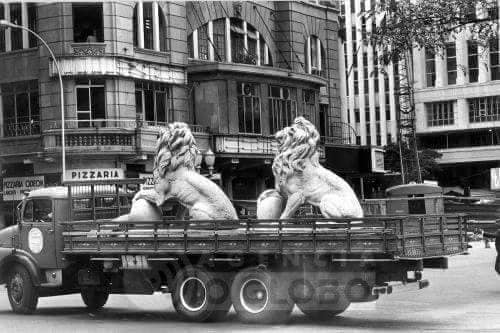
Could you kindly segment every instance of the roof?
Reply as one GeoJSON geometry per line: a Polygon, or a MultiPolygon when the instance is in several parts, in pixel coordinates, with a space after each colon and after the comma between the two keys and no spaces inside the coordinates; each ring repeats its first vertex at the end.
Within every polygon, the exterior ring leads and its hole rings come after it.
{"type": "Polygon", "coordinates": [[[68,191],[67,187],[60,186],[56,186],[54,187],[49,187],[37,189],[30,191],[27,198],[42,197],[59,198],[63,199],[68,197],[68,191]]]}
{"type": "Polygon", "coordinates": [[[431,184],[405,184],[403,185],[399,185],[388,188],[386,191],[387,196],[392,197],[401,195],[424,194],[442,194],[443,192],[442,188],[439,186],[431,184]]]}

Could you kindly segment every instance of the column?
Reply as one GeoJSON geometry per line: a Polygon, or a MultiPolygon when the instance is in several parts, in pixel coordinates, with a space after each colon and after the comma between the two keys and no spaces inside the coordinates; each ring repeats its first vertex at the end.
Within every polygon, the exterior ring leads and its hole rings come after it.
{"type": "Polygon", "coordinates": [[[317,65],[318,71],[320,71],[321,73],[322,68],[321,49],[321,42],[319,38],[316,38],[316,43],[317,43],[316,47],[317,51],[317,59],[318,63],[317,65]]]}
{"type": "Polygon", "coordinates": [[[143,4],[140,0],[137,4],[137,22],[138,26],[136,27],[137,29],[138,34],[137,38],[138,42],[138,47],[140,48],[144,48],[144,21],[143,8],[143,4]]]}
{"type": "Polygon", "coordinates": [[[491,74],[489,70],[489,52],[487,52],[487,48],[483,46],[479,45],[478,47],[479,67],[479,74],[478,81],[479,83],[483,83],[489,81],[490,81],[490,74],[491,74]]]}
{"type": "Polygon", "coordinates": [[[208,51],[209,59],[210,61],[214,61],[215,57],[214,58],[214,53],[215,51],[213,45],[213,21],[209,21],[208,24],[208,32],[207,30],[208,36],[208,51]]]}
{"type": "Polygon", "coordinates": [[[159,17],[158,2],[154,1],[152,3],[153,27],[153,47],[155,51],[160,51],[160,44],[159,23],[159,17]]]}
{"type": "Polygon", "coordinates": [[[269,54],[268,47],[267,43],[264,43],[264,63],[265,65],[269,64],[269,54]]]}
{"type": "Polygon", "coordinates": [[[257,60],[257,66],[260,66],[261,64],[261,57],[260,52],[261,47],[260,44],[260,33],[258,30],[256,33],[257,42],[256,46],[257,60]]]}
{"type": "Polygon", "coordinates": [[[414,47],[413,50],[413,70],[415,83],[414,84],[415,89],[422,89],[426,87],[426,73],[425,68],[426,70],[425,57],[425,50],[414,47]]]}
{"type": "MultiPolygon", "coordinates": [[[[24,2],[21,3],[21,8],[22,20],[21,25],[28,27],[28,17],[27,4],[24,2]]],[[[22,30],[22,43],[23,49],[25,49],[29,48],[29,32],[25,30],[22,30]]]]}
{"type": "Polygon", "coordinates": [[[230,34],[231,36],[230,23],[230,18],[228,17],[226,17],[225,21],[225,25],[226,49],[226,56],[227,62],[232,62],[231,45],[231,39],[230,34]]]}
{"type": "Polygon", "coordinates": [[[387,70],[387,71],[389,78],[389,100],[391,120],[391,136],[393,141],[396,141],[397,139],[398,132],[397,125],[396,110],[395,93],[394,72],[394,68],[392,62],[388,65],[387,70]]]}
{"type": "Polygon", "coordinates": [[[312,72],[311,55],[311,37],[309,36],[307,37],[306,46],[306,61],[307,65],[306,72],[310,74],[312,72]]]}
{"type": "Polygon", "coordinates": [[[466,71],[464,71],[464,68],[468,68],[468,61],[467,38],[466,33],[462,30],[457,37],[456,42],[457,78],[457,85],[462,85],[469,81],[468,79],[466,71]]]}
{"type": "Polygon", "coordinates": [[[243,21],[244,40],[244,50],[245,54],[248,54],[248,39],[247,26],[247,22],[245,21],[243,21]]]}
{"type": "Polygon", "coordinates": [[[446,51],[447,50],[443,49],[436,52],[435,58],[436,82],[436,87],[443,87],[447,85],[447,76],[446,55],[446,51]]]}
{"type": "MultiPolygon", "coordinates": [[[[356,129],[355,114],[354,110],[355,108],[354,85],[354,80],[352,72],[353,57],[352,44],[352,39],[356,36],[352,36],[352,26],[351,1],[345,1],[346,37],[346,47],[347,59],[346,68],[347,72],[340,75],[346,75],[346,88],[348,87],[349,92],[349,96],[347,100],[346,106],[349,112],[350,124],[352,128],[356,129]]],[[[355,143],[356,141],[356,137],[350,139],[355,143]]]]}
{"type": "MultiPolygon", "coordinates": [[[[360,114],[360,128],[361,144],[366,146],[367,142],[366,120],[365,111],[365,100],[364,96],[365,92],[368,87],[364,87],[364,77],[363,56],[364,50],[361,31],[362,27],[361,17],[356,14],[361,12],[361,4],[359,0],[355,1],[355,19],[356,35],[357,57],[353,60],[356,61],[357,59],[358,69],[358,87],[359,85],[358,103],[360,114]]],[[[353,94],[354,97],[354,91],[353,94]]]]}
{"type": "Polygon", "coordinates": [[[194,30],[192,34],[193,42],[193,55],[194,59],[199,59],[198,41],[198,30],[194,30]]]}
{"type": "MultiPolygon", "coordinates": [[[[11,41],[11,34],[12,28],[8,28],[6,29],[5,30],[5,48],[6,52],[8,52],[12,50],[11,41]]],[[[5,3],[4,6],[4,18],[9,22],[11,21],[10,16],[10,5],[7,3],[5,3]]]]}
{"type": "Polygon", "coordinates": [[[347,95],[346,91],[347,79],[345,74],[347,65],[345,62],[345,57],[344,50],[342,42],[340,38],[338,38],[339,62],[340,91],[341,109],[341,121],[344,123],[348,123],[348,118],[347,113],[348,115],[349,109],[347,103],[347,95]]]}

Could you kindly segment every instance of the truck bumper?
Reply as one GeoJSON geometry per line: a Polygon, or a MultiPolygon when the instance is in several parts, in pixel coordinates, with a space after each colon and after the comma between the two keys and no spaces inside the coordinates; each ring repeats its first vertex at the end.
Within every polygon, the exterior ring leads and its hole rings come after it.
{"type": "Polygon", "coordinates": [[[403,292],[420,290],[429,286],[429,280],[420,280],[414,282],[404,283],[400,283],[388,284],[385,286],[377,286],[372,288],[372,295],[377,296],[386,294],[390,294],[403,292]]]}

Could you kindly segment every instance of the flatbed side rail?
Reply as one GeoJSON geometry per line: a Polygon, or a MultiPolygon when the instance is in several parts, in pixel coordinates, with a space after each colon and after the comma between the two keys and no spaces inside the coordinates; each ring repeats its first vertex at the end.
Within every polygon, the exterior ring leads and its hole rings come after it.
{"type": "Polygon", "coordinates": [[[268,254],[272,253],[287,254],[328,254],[361,256],[366,255],[412,258],[456,254],[466,250],[464,221],[463,217],[455,215],[425,216],[388,216],[351,219],[300,218],[284,220],[257,220],[253,219],[231,220],[164,220],[160,222],[143,221],[137,222],[115,222],[109,219],[63,222],[64,252],[70,254],[82,253],[103,254],[120,254],[124,253],[151,254],[169,253],[178,254],[268,254]]]}

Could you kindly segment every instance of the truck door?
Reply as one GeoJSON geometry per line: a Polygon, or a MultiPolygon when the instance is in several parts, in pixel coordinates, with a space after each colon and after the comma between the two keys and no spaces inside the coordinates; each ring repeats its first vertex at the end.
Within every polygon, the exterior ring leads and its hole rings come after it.
{"type": "Polygon", "coordinates": [[[28,198],[23,205],[20,224],[20,239],[21,247],[32,255],[37,261],[39,268],[57,268],[55,244],[55,226],[53,210],[53,200],[46,198],[28,198]]]}

